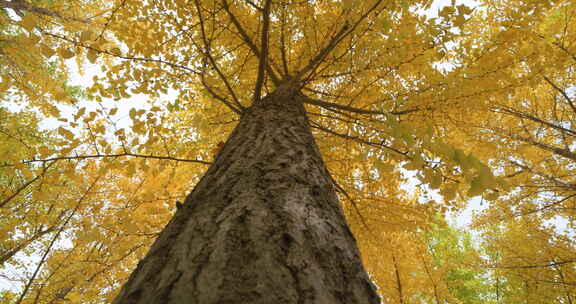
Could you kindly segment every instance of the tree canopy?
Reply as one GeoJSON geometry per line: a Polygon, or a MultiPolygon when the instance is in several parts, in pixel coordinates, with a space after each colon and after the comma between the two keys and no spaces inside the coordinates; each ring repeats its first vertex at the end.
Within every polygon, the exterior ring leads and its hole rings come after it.
{"type": "Polygon", "coordinates": [[[576,113],[576,6],[572,0],[496,0],[460,1],[350,0],[186,0],[164,1],[102,0],[94,1],[0,0],[0,259],[0,299],[7,303],[109,303],[186,195],[208,167],[244,111],[263,96],[286,84],[299,87],[321,153],[337,188],[349,224],[358,241],[365,265],[383,298],[395,303],[573,303],[576,299],[576,179],[575,125],[576,113]],[[473,207],[479,210],[465,233],[450,226],[450,218],[473,207]]]}

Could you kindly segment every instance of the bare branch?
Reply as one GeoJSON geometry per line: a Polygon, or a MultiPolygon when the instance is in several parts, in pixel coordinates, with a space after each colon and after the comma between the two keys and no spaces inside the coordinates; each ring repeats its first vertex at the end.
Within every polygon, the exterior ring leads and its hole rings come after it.
{"type": "Polygon", "coordinates": [[[247,0],[243,0],[252,7],[259,11],[263,11],[264,9],[255,4],[253,1],[247,0]]]}
{"type": "Polygon", "coordinates": [[[341,193],[350,201],[360,220],[363,225],[367,230],[371,232],[371,230],[360,210],[357,203],[340,184],[335,180],[331,174],[328,175],[336,188],[337,191],[341,193]]]}
{"type": "Polygon", "coordinates": [[[553,208],[554,207],[563,203],[569,200],[574,197],[576,197],[576,193],[567,196],[563,198],[553,202],[546,204],[545,206],[526,211],[527,212],[519,212],[515,215],[518,217],[541,212],[549,210],[557,210],[558,208],[559,207],[553,208]]]}
{"type": "Polygon", "coordinates": [[[216,99],[221,102],[230,109],[237,114],[240,115],[242,114],[242,110],[238,108],[229,102],[227,99],[220,95],[215,92],[210,85],[206,82],[204,74],[201,74],[201,81],[204,87],[208,92],[210,95],[216,99]]]}
{"type": "Polygon", "coordinates": [[[117,12],[123,7],[126,5],[127,0],[123,0],[123,2],[117,7],[113,9],[111,14],[102,28],[98,36],[99,37],[95,39],[98,40],[103,37],[104,33],[109,26],[117,12]]]}
{"type": "Polygon", "coordinates": [[[527,171],[547,180],[553,183],[557,186],[561,188],[575,189],[576,185],[571,184],[558,179],[558,178],[537,171],[525,165],[520,163],[513,160],[507,160],[507,162],[513,165],[522,169],[522,170],[508,177],[512,177],[525,171],[527,171]]]}
{"type": "Polygon", "coordinates": [[[295,78],[300,79],[307,73],[316,69],[316,68],[322,61],[338,44],[345,35],[350,27],[347,21],[341,29],[337,32],[323,49],[319,51],[317,55],[313,58],[310,61],[304,68],[297,72],[295,78]]]}

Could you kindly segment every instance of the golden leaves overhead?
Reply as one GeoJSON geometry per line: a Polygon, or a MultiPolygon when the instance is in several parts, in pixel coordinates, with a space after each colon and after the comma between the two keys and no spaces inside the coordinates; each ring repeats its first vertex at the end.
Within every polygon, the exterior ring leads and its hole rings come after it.
{"type": "Polygon", "coordinates": [[[509,304],[528,294],[521,284],[536,284],[544,302],[574,300],[572,260],[576,251],[566,235],[548,226],[564,221],[568,230],[574,232],[574,107],[575,9],[571,1],[483,1],[474,9],[461,4],[442,7],[434,19],[421,12],[431,1],[272,1],[267,35],[263,35],[264,1],[36,1],[27,9],[9,8],[18,1],[1,1],[3,9],[0,38],[0,97],[16,106],[33,110],[16,115],[11,108],[0,113],[1,145],[2,255],[23,274],[28,270],[11,249],[26,255],[49,252],[38,276],[23,279],[20,286],[30,285],[22,303],[34,298],[90,303],[109,302],[116,289],[170,217],[176,199],[181,199],[197,180],[217,149],[238,121],[238,113],[253,103],[256,87],[266,94],[289,80],[298,82],[319,147],[340,191],[346,214],[361,245],[366,263],[388,298],[399,303],[408,299],[478,303],[478,299],[456,287],[461,281],[483,291],[482,276],[507,282],[507,294],[495,300],[509,304]],[[483,232],[487,260],[483,265],[472,248],[456,249],[462,241],[437,225],[439,212],[463,209],[471,196],[489,205],[476,224],[483,232]],[[93,86],[79,89],[68,85],[71,58],[86,72],[96,67],[93,86]],[[36,117],[56,119],[53,131],[44,131],[36,117]],[[530,259],[530,255],[543,256],[536,266],[530,259]],[[50,246],[52,238],[70,245],[50,246]],[[458,256],[457,266],[445,261],[458,256]]]}

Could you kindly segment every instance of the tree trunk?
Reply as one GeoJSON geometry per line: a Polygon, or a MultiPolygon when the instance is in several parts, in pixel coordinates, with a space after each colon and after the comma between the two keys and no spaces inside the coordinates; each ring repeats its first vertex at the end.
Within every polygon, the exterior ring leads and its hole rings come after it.
{"type": "Polygon", "coordinates": [[[224,304],[229,303],[347,303],[381,303],[378,296],[362,265],[355,240],[346,223],[331,180],[312,135],[306,115],[298,93],[293,90],[278,89],[245,111],[238,125],[211,166],[140,263],[113,303],[119,304],[170,303],[224,304]]]}

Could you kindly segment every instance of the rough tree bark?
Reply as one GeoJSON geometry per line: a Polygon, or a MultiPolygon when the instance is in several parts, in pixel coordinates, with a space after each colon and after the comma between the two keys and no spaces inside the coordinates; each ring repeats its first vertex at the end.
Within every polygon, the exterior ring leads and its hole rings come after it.
{"type": "Polygon", "coordinates": [[[377,293],[362,265],[355,240],[346,223],[331,180],[312,135],[299,92],[282,86],[246,110],[242,115],[240,122],[204,176],[153,245],[147,255],[140,263],[113,303],[119,304],[186,303],[212,304],[239,303],[347,303],[381,303],[377,293]]]}

